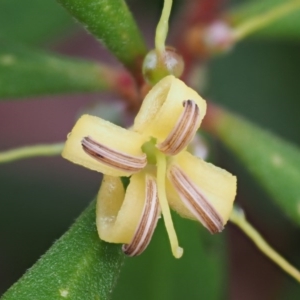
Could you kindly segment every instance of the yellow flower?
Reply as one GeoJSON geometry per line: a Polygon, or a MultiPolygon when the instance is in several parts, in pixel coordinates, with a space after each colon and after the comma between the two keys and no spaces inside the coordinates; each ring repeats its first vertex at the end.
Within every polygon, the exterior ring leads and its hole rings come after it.
{"type": "Polygon", "coordinates": [[[96,223],[100,238],[110,243],[122,243],[124,252],[130,256],[138,255],[144,251],[150,241],[161,211],[170,240],[173,255],[177,258],[181,257],[183,250],[179,246],[178,241],[171,217],[169,206],[184,217],[200,221],[211,233],[216,233],[221,231],[228,220],[236,193],[236,177],[225,171],[190,154],[185,150],[197,131],[206,112],[206,102],[195,91],[188,87],[180,80],[172,76],[167,76],[154,86],[147,95],[135,120],[132,128],[128,130],[96,117],[85,115],[80,118],[69,135],[62,156],[75,163],[105,174],[98,196],[97,203],[96,223]],[[130,177],[130,183],[125,191],[120,177],[130,177]]]}

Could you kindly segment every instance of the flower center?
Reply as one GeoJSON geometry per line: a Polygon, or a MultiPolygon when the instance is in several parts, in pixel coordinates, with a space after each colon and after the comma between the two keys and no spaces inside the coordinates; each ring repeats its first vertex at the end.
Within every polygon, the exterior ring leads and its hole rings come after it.
{"type": "Polygon", "coordinates": [[[147,160],[148,164],[155,165],[156,163],[156,150],[157,152],[156,144],[156,140],[155,138],[151,138],[150,140],[142,145],[142,151],[146,154],[147,158],[147,160]]]}
{"type": "Polygon", "coordinates": [[[174,227],[166,194],[165,180],[166,180],[167,155],[163,153],[157,149],[157,141],[155,138],[151,138],[150,141],[146,142],[142,147],[142,151],[146,154],[148,163],[149,164],[153,166],[156,165],[156,177],[158,193],[158,198],[164,220],[165,225],[169,238],[173,255],[177,258],[181,257],[183,253],[183,249],[179,246],[177,236],[174,227]]]}

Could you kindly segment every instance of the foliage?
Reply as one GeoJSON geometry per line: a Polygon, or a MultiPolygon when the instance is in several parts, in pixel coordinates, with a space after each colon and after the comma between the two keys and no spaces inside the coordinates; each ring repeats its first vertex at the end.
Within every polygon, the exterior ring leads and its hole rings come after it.
{"type": "MultiPolygon", "coordinates": [[[[300,65],[298,44],[285,41],[298,41],[300,34],[300,10],[295,10],[281,19],[254,32],[251,37],[259,37],[259,42],[252,39],[248,42],[234,45],[233,50],[218,56],[200,57],[200,61],[208,61],[210,84],[203,95],[247,118],[241,118],[220,108],[218,114],[209,113],[204,129],[221,143],[232,155],[224,164],[238,175],[240,202],[251,210],[255,221],[263,223],[265,217],[274,231],[273,236],[284,235],[286,244],[282,247],[291,261],[299,251],[299,239],[296,231],[300,223],[300,198],[298,185],[300,180],[299,128],[298,73],[300,65]],[[247,170],[259,185],[253,182],[241,169],[247,170]],[[240,166],[234,165],[237,157],[240,166]],[[285,223],[282,227],[278,219],[285,223]]],[[[108,244],[99,240],[95,226],[95,211],[93,202],[75,222],[73,226],[44,254],[32,268],[3,295],[3,300],[22,299],[109,299],[112,294],[113,299],[199,299],[219,299],[228,292],[228,266],[230,262],[227,248],[226,235],[210,236],[195,223],[174,218],[179,237],[186,250],[185,256],[178,262],[171,257],[161,222],[149,247],[140,258],[126,258],[118,286],[112,292],[124,261],[119,245],[108,244]]],[[[5,133],[6,120],[15,120],[15,114],[9,114],[10,107],[17,113],[19,105],[26,108],[27,102],[21,103],[14,101],[65,93],[114,91],[119,88],[112,83],[111,70],[106,64],[52,53],[41,48],[77,28],[71,18],[76,20],[117,58],[131,74],[137,85],[130,85],[130,94],[122,94],[131,114],[135,109],[134,105],[140,100],[137,95],[146,91],[141,68],[147,49],[142,33],[124,0],[58,0],[59,4],[49,0],[40,1],[36,0],[3,0],[0,4],[0,114],[3,145],[13,146],[12,140],[17,139],[13,131],[5,133]]],[[[58,177],[57,181],[67,189],[87,191],[86,187],[91,185],[94,193],[98,187],[98,181],[75,167],[67,167],[66,163],[59,161],[59,171],[51,173],[52,164],[39,166],[40,159],[36,164],[31,162],[1,166],[0,177],[5,191],[2,205],[10,211],[18,210],[7,235],[18,240],[15,227],[31,228],[36,225],[23,223],[22,214],[33,220],[39,215],[38,209],[27,209],[37,188],[41,194],[48,184],[49,176],[58,177]],[[20,196],[23,202],[11,201],[10,193],[17,192],[23,181],[29,189],[20,196]],[[37,186],[31,184],[34,180],[40,182],[45,175],[44,183],[37,186]],[[32,178],[29,182],[28,172],[32,178]]],[[[283,4],[285,0],[247,1],[226,11],[223,15],[236,28],[245,21],[283,4]]],[[[66,214],[66,210],[78,213],[72,204],[66,209],[60,209],[60,204],[53,195],[53,215],[47,227],[51,228],[56,219],[54,212],[66,219],[65,224],[71,224],[72,213],[66,214]]],[[[287,291],[279,285],[273,288],[280,292],[282,299],[298,299],[300,294],[299,286],[289,282],[287,291]]],[[[140,8],[138,18],[150,23],[150,18],[154,19],[155,11],[148,8],[160,4],[155,2],[140,8]]],[[[203,75],[203,64],[197,69],[194,54],[183,51],[183,57],[188,66],[192,65],[199,75],[203,75]]],[[[22,111],[28,124],[37,111],[30,113],[35,104],[28,100],[28,111],[22,111]]],[[[22,251],[4,246],[4,254],[12,260],[16,252],[23,258],[22,251]]],[[[204,77],[194,76],[196,72],[189,74],[191,82],[199,88],[203,85],[204,77]]],[[[25,266],[10,277],[15,279],[34,262],[24,256],[25,266]]],[[[189,28],[197,17],[197,8],[190,8],[191,17],[186,22],[189,28]]],[[[253,290],[253,298],[263,295],[267,299],[273,291],[253,290]]],[[[30,131],[41,132],[41,139],[46,135],[38,123],[33,123],[30,131]]],[[[56,103],[58,109],[70,110],[72,104],[56,103]]],[[[205,9],[211,9],[218,1],[205,0],[205,9]]],[[[184,11],[186,3],[182,1],[177,3],[178,13],[184,11]]],[[[82,194],[74,192],[71,201],[80,201],[82,194]]],[[[4,209],[3,228],[9,218],[4,209]]],[[[184,40],[181,36],[178,48],[184,49],[184,40]]],[[[58,128],[51,128],[52,132],[58,129],[65,120],[58,120],[58,128]]],[[[179,31],[178,23],[169,26],[179,31]]],[[[65,131],[53,136],[66,136],[65,131]]],[[[7,288],[11,282],[7,282],[1,289],[7,288]]],[[[43,223],[45,219],[40,216],[39,222],[43,223]]]]}
{"type": "Polygon", "coordinates": [[[0,62],[1,66],[0,73],[0,96],[2,100],[6,98],[17,99],[21,97],[25,97],[51,94],[73,92],[101,91],[109,88],[109,83],[104,80],[105,67],[99,64],[77,59],[71,59],[66,57],[45,53],[16,44],[0,41],[0,62]]]}
{"type": "Polygon", "coordinates": [[[108,299],[114,285],[123,261],[123,255],[119,248],[115,245],[108,244],[99,240],[95,224],[95,200],[86,210],[77,221],[63,237],[59,239],[43,257],[3,296],[2,300],[17,299],[60,299],[64,298],[79,299],[108,299]]]}

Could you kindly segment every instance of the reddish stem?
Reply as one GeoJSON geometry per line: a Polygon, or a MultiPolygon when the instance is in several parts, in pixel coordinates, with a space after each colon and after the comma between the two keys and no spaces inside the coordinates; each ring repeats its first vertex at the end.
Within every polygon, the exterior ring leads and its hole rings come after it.
{"type": "Polygon", "coordinates": [[[218,131],[219,127],[221,124],[222,120],[226,114],[225,110],[219,106],[210,102],[207,102],[207,111],[205,116],[201,125],[201,129],[203,129],[209,133],[214,135],[218,135],[218,131]]]}
{"type": "Polygon", "coordinates": [[[135,65],[129,66],[131,67],[127,69],[130,71],[136,82],[138,87],[140,88],[144,85],[145,81],[142,72],[142,66],[144,58],[143,56],[138,56],[140,57],[136,57],[134,64],[135,65]]]}
{"type": "Polygon", "coordinates": [[[112,91],[119,95],[122,100],[127,103],[127,107],[129,111],[135,112],[139,108],[140,104],[140,97],[136,83],[135,79],[131,75],[131,74],[124,70],[117,70],[107,67],[103,72],[107,82],[109,86],[112,91]]]}
{"type": "Polygon", "coordinates": [[[200,61],[207,60],[207,55],[197,56],[188,49],[186,43],[186,38],[190,31],[194,28],[201,26],[206,25],[219,18],[221,14],[222,6],[226,0],[194,0],[192,1],[188,1],[182,15],[177,18],[177,26],[175,26],[174,31],[176,34],[174,40],[174,44],[179,53],[182,55],[185,63],[185,69],[182,78],[186,79],[191,71],[196,59],[200,61]]]}
{"type": "MultiPolygon", "coordinates": [[[[202,61],[207,60],[208,56],[203,54],[203,56],[196,55],[187,47],[185,37],[193,28],[198,27],[200,23],[203,25],[208,24],[219,17],[221,12],[221,8],[225,0],[191,0],[186,3],[184,11],[179,17],[174,29],[176,33],[176,37],[174,42],[178,51],[183,57],[185,64],[184,72],[182,76],[183,80],[186,80],[191,71],[196,59],[202,61]]],[[[149,86],[145,84],[141,70],[142,58],[139,58],[134,66],[130,70],[133,75],[137,85],[136,87],[130,78],[123,72],[115,82],[115,87],[119,94],[123,95],[125,100],[129,104],[128,107],[129,111],[134,114],[138,111],[144,96],[149,89],[149,86]]]]}

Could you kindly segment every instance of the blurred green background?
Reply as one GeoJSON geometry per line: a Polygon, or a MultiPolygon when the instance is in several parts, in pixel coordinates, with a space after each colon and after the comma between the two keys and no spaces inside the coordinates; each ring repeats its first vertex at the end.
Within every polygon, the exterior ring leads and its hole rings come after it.
{"type": "MultiPolygon", "coordinates": [[[[195,223],[173,216],[181,244],[185,249],[185,256],[179,262],[172,258],[163,224],[159,225],[149,249],[140,257],[126,260],[112,299],[244,299],[300,299],[300,288],[296,283],[260,254],[256,248],[233,226],[229,225],[223,234],[212,237],[195,223]]],[[[37,158],[0,166],[1,191],[0,198],[0,295],[21,276],[66,230],[97,193],[101,176],[71,164],[59,158],[37,158]]],[[[224,106],[295,144],[300,145],[299,125],[300,97],[300,40],[290,40],[268,39],[260,37],[247,40],[237,45],[230,53],[218,56],[206,63],[207,73],[207,84],[203,92],[206,98],[224,106]]],[[[89,35],[53,0],[1,0],[0,5],[0,39],[8,39],[71,56],[94,59],[117,65],[116,61],[89,35]]],[[[64,139],[81,110],[99,101],[116,101],[110,95],[93,93],[87,95],[42,97],[20,102],[14,101],[0,101],[0,151],[22,145],[44,142],[56,142],[64,139]]],[[[276,249],[296,265],[300,266],[298,254],[300,250],[299,229],[289,222],[258,185],[226,150],[216,141],[217,164],[227,168],[239,177],[238,201],[245,209],[250,220],[276,249]]],[[[153,47],[153,34],[163,1],[132,1],[128,2],[150,46],[153,47]]],[[[176,7],[181,8],[177,0],[176,7]]]]}

